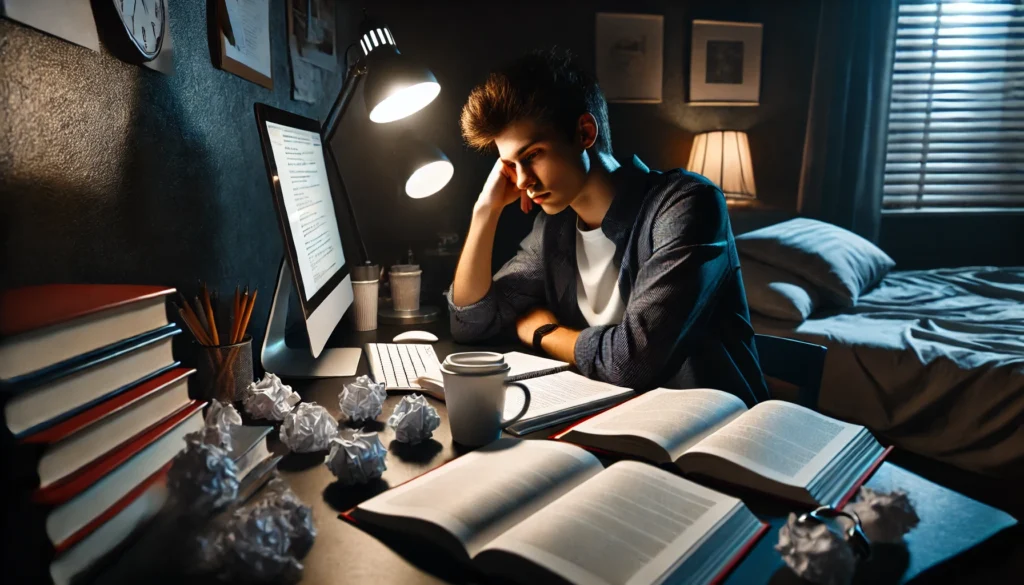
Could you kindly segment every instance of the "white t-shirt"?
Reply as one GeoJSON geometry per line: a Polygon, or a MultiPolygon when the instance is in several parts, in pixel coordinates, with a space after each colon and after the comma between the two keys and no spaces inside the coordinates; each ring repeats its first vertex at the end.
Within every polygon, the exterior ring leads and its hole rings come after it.
{"type": "Polygon", "coordinates": [[[620,294],[618,283],[620,264],[615,261],[615,245],[604,233],[601,228],[584,231],[577,219],[576,249],[577,269],[577,299],[580,310],[590,326],[614,324],[620,323],[626,306],[620,294]]]}

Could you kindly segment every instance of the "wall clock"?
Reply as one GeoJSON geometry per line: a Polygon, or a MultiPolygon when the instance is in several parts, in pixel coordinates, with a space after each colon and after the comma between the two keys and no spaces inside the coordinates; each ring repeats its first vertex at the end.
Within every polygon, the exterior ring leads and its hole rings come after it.
{"type": "Polygon", "coordinates": [[[160,54],[167,31],[167,21],[166,0],[93,0],[97,24],[109,49],[120,59],[134,63],[143,63],[151,61],[160,54]]]}

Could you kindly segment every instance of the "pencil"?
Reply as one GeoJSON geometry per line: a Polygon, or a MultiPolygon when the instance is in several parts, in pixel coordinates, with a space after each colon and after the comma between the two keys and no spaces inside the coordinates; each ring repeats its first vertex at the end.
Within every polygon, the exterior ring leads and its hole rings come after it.
{"type": "Polygon", "coordinates": [[[242,327],[239,334],[239,342],[244,338],[252,313],[258,292],[255,288],[249,301],[242,319],[242,327]]]}
{"type": "Polygon", "coordinates": [[[232,328],[230,336],[230,341],[232,344],[237,343],[238,330],[240,323],[240,303],[241,299],[239,290],[239,286],[236,285],[236,288],[234,294],[232,310],[232,328]]]}
{"type": "Polygon", "coordinates": [[[212,307],[209,292],[205,284],[203,284],[201,290],[202,298],[208,321],[211,337],[214,345],[220,346],[220,342],[212,307]]]}
{"type": "MultiPolygon", "coordinates": [[[[203,345],[208,345],[208,340],[205,334],[202,330],[189,314],[189,311],[182,307],[178,307],[178,312],[184,322],[198,342],[203,345]]],[[[187,303],[184,307],[188,307],[187,303]]]]}
{"type": "Polygon", "coordinates": [[[210,334],[208,332],[209,328],[203,308],[198,296],[194,296],[193,299],[193,304],[189,307],[189,311],[196,320],[196,321],[201,327],[208,339],[210,334]]]}

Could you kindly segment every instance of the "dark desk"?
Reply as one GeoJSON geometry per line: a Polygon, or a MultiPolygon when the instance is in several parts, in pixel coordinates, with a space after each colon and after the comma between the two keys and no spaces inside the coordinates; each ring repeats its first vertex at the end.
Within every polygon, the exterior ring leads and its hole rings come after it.
{"type": "MultiPolygon", "coordinates": [[[[386,471],[380,481],[354,488],[339,487],[323,463],[323,454],[289,455],[280,463],[281,473],[304,502],[312,507],[318,532],[315,544],[303,562],[306,566],[303,583],[371,583],[375,585],[472,582],[479,578],[426,544],[389,539],[387,544],[337,517],[339,513],[393,486],[413,478],[458,456],[465,451],[452,444],[444,404],[431,399],[443,420],[432,441],[414,447],[393,442],[393,433],[381,422],[369,423],[367,430],[380,431],[382,443],[389,448],[386,471]]],[[[867,484],[872,487],[889,490],[898,487],[908,490],[916,502],[922,524],[907,538],[908,547],[876,547],[876,554],[858,578],[857,582],[896,583],[918,578],[921,582],[940,578],[947,583],[952,570],[966,582],[977,582],[978,575],[991,567],[991,559],[1006,559],[1012,546],[1018,545],[1020,530],[1010,516],[926,480],[887,462],[867,484]]],[[[771,583],[800,583],[773,549],[779,529],[790,510],[770,500],[744,493],[743,498],[762,519],[772,524],[772,528],[727,579],[727,584],[771,583]]],[[[474,349],[450,342],[446,321],[429,326],[385,327],[375,332],[352,334],[349,344],[354,346],[369,342],[390,342],[393,336],[404,329],[432,330],[441,340],[434,346],[440,360],[452,352],[474,349]]],[[[335,417],[339,415],[337,396],[347,378],[290,383],[305,399],[325,406],[335,417]]],[[[379,420],[383,421],[401,397],[390,396],[379,420]]],[[[554,432],[549,429],[532,434],[529,438],[543,438],[554,432]]],[[[494,347],[494,351],[509,351],[518,347],[494,347]]],[[[367,371],[365,356],[360,366],[360,374],[367,371]]]]}

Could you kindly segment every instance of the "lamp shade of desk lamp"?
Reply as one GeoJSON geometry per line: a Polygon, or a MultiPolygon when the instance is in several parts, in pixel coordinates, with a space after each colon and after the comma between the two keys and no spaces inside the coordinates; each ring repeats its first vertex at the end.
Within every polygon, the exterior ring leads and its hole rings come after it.
{"type": "Polygon", "coordinates": [[[364,99],[371,122],[386,123],[404,118],[418,111],[433,101],[440,92],[440,86],[432,72],[401,55],[390,31],[386,26],[380,26],[370,19],[365,19],[361,27],[362,34],[359,42],[367,62],[367,71],[364,89],[364,99]]]}
{"type": "Polygon", "coordinates": [[[732,131],[712,131],[695,136],[687,167],[688,171],[699,173],[719,186],[727,198],[756,199],[756,190],[748,138],[746,132],[732,131]]]}
{"type": "Polygon", "coordinates": [[[410,197],[416,199],[424,198],[434,194],[445,186],[450,180],[454,173],[454,167],[444,153],[438,148],[416,139],[407,138],[406,154],[402,157],[405,167],[400,176],[409,176],[404,186],[405,193],[410,197]]]}

